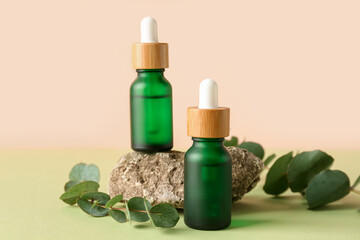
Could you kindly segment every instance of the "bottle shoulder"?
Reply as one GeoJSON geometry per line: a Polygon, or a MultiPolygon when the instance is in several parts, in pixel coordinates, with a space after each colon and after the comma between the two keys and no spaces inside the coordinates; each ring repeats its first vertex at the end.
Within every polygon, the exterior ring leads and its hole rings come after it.
{"type": "Polygon", "coordinates": [[[153,96],[157,96],[172,95],[172,87],[169,81],[164,77],[137,77],[133,82],[131,85],[130,90],[130,94],[133,95],[153,96]]]}
{"type": "Polygon", "coordinates": [[[199,162],[208,164],[212,164],[227,163],[227,162],[231,163],[231,157],[229,153],[225,147],[200,147],[192,146],[185,154],[185,162],[199,162]]]}

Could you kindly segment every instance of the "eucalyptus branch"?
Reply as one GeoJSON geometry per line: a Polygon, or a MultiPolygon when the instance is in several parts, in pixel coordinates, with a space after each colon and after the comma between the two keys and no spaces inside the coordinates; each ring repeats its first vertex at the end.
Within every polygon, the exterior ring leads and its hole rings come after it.
{"type": "Polygon", "coordinates": [[[110,215],[115,220],[120,223],[129,221],[130,225],[132,220],[139,222],[146,222],[150,220],[153,226],[165,228],[171,228],[175,226],[179,220],[179,216],[177,210],[171,205],[166,203],[162,203],[152,206],[145,198],[139,197],[134,197],[128,200],[129,201],[123,200],[123,195],[118,195],[112,198],[107,194],[102,192],[98,192],[99,184],[98,184],[100,173],[97,167],[92,164],[88,165],[81,163],[73,167],[70,173],[70,181],[65,184],[65,193],[60,196],[61,200],[70,205],[77,204],[81,210],[94,217],[102,217],[110,215]],[[125,208],[113,207],[120,202],[124,202],[125,208]]]}
{"type": "MultiPolygon", "coordinates": [[[[350,193],[351,191],[360,195],[360,190],[355,189],[360,183],[360,175],[350,188],[350,180],[346,173],[339,170],[329,170],[335,158],[320,150],[313,150],[315,151],[303,152],[297,151],[295,155],[291,152],[277,158],[270,168],[268,167],[270,162],[275,159],[275,154],[268,156],[264,161],[264,169],[268,169],[265,184],[263,188],[267,194],[278,196],[286,191],[290,188],[292,192],[297,192],[302,194],[307,201],[308,207],[310,209],[318,208],[330,203],[341,199],[350,193]]],[[[261,159],[263,159],[265,151],[259,143],[245,141],[238,145],[238,137],[233,137],[223,143],[227,146],[234,146],[245,149],[252,153],[261,159]]]]}

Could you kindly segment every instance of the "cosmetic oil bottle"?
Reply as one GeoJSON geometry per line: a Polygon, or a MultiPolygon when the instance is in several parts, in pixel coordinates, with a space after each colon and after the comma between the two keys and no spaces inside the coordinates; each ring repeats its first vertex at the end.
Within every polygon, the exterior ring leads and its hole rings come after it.
{"type": "Polygon", "coordinates": [[[152,17],[145,17],[141,23],[141,42],[132,44],[132,65],[137,73],[137,77],[131,86],[130,91],[131,131],[131,148],[136,151],[151,152],[168,151],[172,149],[173,145],[173,131],[172,108],[172,86],[164,76],[164,71],[168,66],[168,43],[158,43],[157,22],[152,17]]]}
{"type": "Polygon", "coordinates": [[[205,79],[200,83],[199,99],[199,103],[198,107],[190,107],[187,111],[187,134],[192,137],[193,144],[189,150],[185,153],[184,192],[184,214],[185,224],[193,229],[210,230],[223,229],[230,225],[231,221],[232,189],[232,161],[230,155],[224,146],[223,142],[225,137],[229,135],[230,109],[225,107],[218,107],[218,88],[216,82],[210,79],[205,79]]]}

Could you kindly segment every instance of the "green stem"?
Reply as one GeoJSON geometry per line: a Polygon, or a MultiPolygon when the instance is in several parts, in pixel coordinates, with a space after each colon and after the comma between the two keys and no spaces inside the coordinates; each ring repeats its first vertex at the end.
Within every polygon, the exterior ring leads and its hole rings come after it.
{"type": "Polygon", "coordinates": [[[350,190],[351,191],[355,193],[360,194],[360,191],[355,189],[351,187],[350,190]]]}
{"type": "MultiPolygon", "coordinates": [[[[147,211],[140,210],[130,209],[129,208],[130,211],[139,212],[147,213],[147,211]]],[[[111,209],[117,210],[121,210],[125,211],[128,209],[124,208],[117,208],[111,207],[111,209]]],[[[98,206],[104,207],[105,209],[105,206],[103,205],[98,204],[98,206]]]]}
{"type": "MultiPolygon", "coordinates": [[[[147,213],[146,209],[145,211],[143,210],[129,209],[129,211],[140,212],[147,213]]],[[[117,208],[111,207],[111,209],[118,210],[126,211],[128,209],[124,208],[117,208]]],[[[105,208],[105,206],[103,205],[98,204],[98,206],[105,208]]],[[[154,212],[148,211],[151,213],[156,214],[160,212],[154,212]]]]}

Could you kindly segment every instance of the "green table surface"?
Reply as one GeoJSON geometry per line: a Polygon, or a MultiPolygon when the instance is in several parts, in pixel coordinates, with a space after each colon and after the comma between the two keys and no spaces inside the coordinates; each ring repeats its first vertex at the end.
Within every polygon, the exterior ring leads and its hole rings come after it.
{"type": "MultiPolygon", "coordinates": [[[[51,240],[62,239],[127,239],[209,239],[341,239],[360,239],[360,195],[352,193],[340,201],[328,205],[320,210],[313,211],[307,210],[305,202],[298,194],[287,192],[280,198],[274,198],[264,193],[262,187],[264,183],[265,171],[262,176],[262,180],[254,190],[233,206],[232,215],[232,223],[229,228],[219,231],[202,231],[190,229],[184,224],[182,215],[176,227],[171,229],[164,229],[152,227],[150,223],[136,223],[131,226],[127,223],[117,223],[111,217],[97,218],[89,216],[75,206],[68,206],[58,198],[63,192],[63,185],[68,179],[68,172],[77,162],[94,163],[98,165],[101,172],[100,191],[107,191],[108,175],[119,158],[127,150],[115,149],[69,149],[31,150],[0,150],[0,179],[1,187],[0,210],[0,239],[47,239],[51,240]]],[[[336,159],[331,169],[340,169],[347,173],[352,184],[360,172],[360,150],[356,151],[326,151],[336,159]]],[[[274,151],[278,154],[282,154],[287,151],[274,151]]]]}

